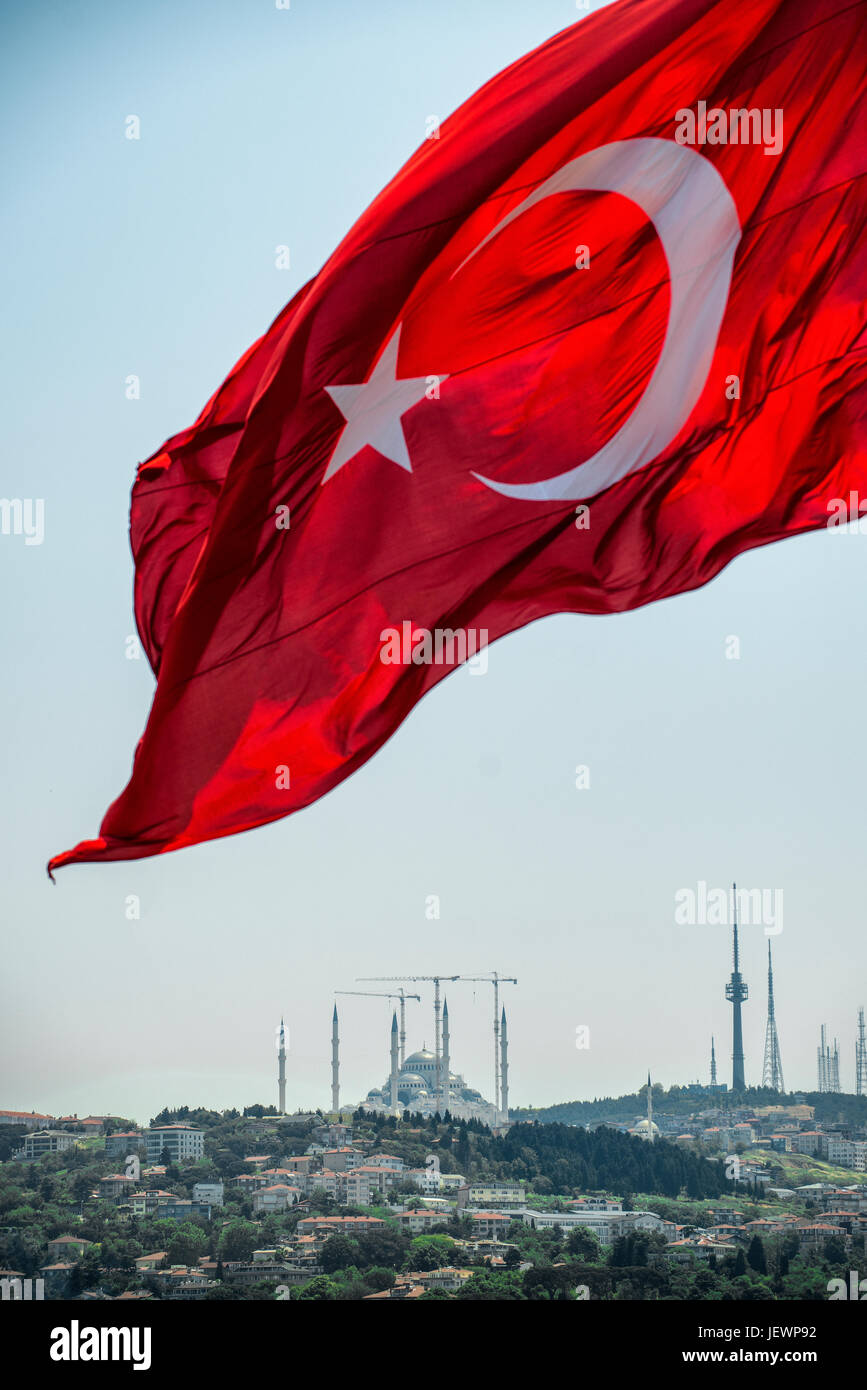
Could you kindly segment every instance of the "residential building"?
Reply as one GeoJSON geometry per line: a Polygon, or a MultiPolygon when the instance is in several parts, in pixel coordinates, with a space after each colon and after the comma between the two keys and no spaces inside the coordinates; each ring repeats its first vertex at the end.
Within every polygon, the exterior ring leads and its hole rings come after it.
{"type": "Polygon", "coordinates": [[[446,1173],[440,1172],[440,1189],[444,1191],[457,1193],[463,1187],[467,1185],[464,1175],[456,1173],[446,1173]]]}
{"type": "Polygon", "coordinates": [[[270,1179],[266,1176],[259,1173],[241,1174],[231,1179],[229,1184],[233,1187],[242,1189],[245,1196],[251,1196],[256,1190],[269,1185],[270,1179]]]}
{"type": "Polygon", "coordinates": [[[66,1260],[78,1260],[92,1244],[89,1240],[69,1235],[63,1235],[47,1242],[47,1250],[50,1261],[54,1262],[66,1260]]]}
{"type": "Polygon", "coordinates": [[[286,1157],[282,1161],[283,1166],[294,1173],[302,1174],[311,1172],[317,1162],[315,1156],[308,1154],[302,1155],[294,1155],[286,1157]]]}
{"type": "Polygon", "coordinates": [[[264,1214],[283,1211],[297,1202],[301,1194],[299,1188],[283,1184],[276,1184],[260,1189],[253,1194],[253,1209],[256,1214],[264,1214]]]}
{"type": "Polygon", "coordinates": [[[435,1226],[441,1225],[449,1219],[440,1212],[426,1208],[412,1208],[398,1214],[398,1221],[401,1229],[414,1235],[423,1233],[435,1226]]]}
{"type": "Polygon", "coordinates": [[[6,1110],[0,1110],[0,1126],[22,1126],[29,1130],[40,1129],[51,1125],[54,1121],[54,1117],[38,1112],[22,1112],[6,1110]]]}
{"type": "Polygon", "coordinates": [[[324,1150],[321,1155],[323,1166],[333,1171],[344,1171],[348,1168],[356,1165],[361,1155],[356,1149],[346,1146],[338,1148],[324,1150]]]}
{"type": "Polygon", "coordinates": [[[301,1236],[321,1233],[330,1234],[338,1233],[348,1235],[362,1234],[368,1231],[386,1229],[387,1223],[384,1219],[366,1216],[313,1216],[300,1219],[296,1228],[297,1234],[301,1236]]]}
{"type": "Polygon", "coordinates": [[[398,1177],[403,1181],[410,1181],[414,1183],[418,1191],[425,1195],[436,1195],[441,1189],[441,1176],[437,1168],[409,1168],[402,1171],[398,1177]]]}
{"type": "Polygon", "coordinates": [[[309,1268],[315,1265],[318,1270],[319,1255],[327,1237],[323,1235],[303,1235],[292,1241],[288,1248],[288,1252],[292,1265],[309,1268]]]}
{"type": "Polygon", "coordinates": [[[115,1173],[100,1178],[98,1184],[98,1194],[101,1199],[114,1199],[132,1190],[136,1184],[137,1179],[123,1174],[115,1173]]]}
{"type": "Polygon", "coordinates": [[[378,1186],[372,1184],[370,1173],[359,1170],[350,1170],[341,1174],[340,1193],[340,1201],[342,1205],[370,1205],[371,1191],[379,1191],[378,1186]]]}
{"type": "Polygon", "coordinates": [[[305,1175],[299,1174],[296,1179],[297,1183],[308,1197],[315,1191],[323,1191],[327,1195],[337,1200],[339,1196],[341,1174],[334,1170],[322,1169],[305,1175]]]}
{"type": "Polygon", "coordinates": [[[473,1238],[486,1237],[500,1238],[507,1233],[512,1220],[512,1216],[496,1211],[474,1211],[470,1213],[473,1229],[473,1238]]]}
{"type": "Polygon", "coordinates": [[[443,1267],[432,1271],[411,1273],[408,1277],[415,1283],[421,1284],[428,1291],[454,1292],[461,1288],[474,1274],[474,1270],[451,1267],[443,1267]]]}
{"type": "Polygon", "coordinates": [[[129,1199],[131,1214],[136,1217],[152,1216],[157,1213],[157,1209],[167,1202],[174,1202],[178,1200],[176,1194],[158,1189],[152,1189],[143,1191],[131,1193],[129,1199]]]}
{"type": "Polygon", "coordinates": [[[71,1275],[76,1266],[75,1263],[65,1262],[56,1262],[51,1264],[40,1267],[40,1274],[45,1281],[46,1291],[51,1295],[55,1297],[61,1296],[65,1290],[71,1275]]]}
{"type": "Polygon", "coordinates": [[[226,1281],[246,1286],[254,1285],[265,1281],[290,1285],[308,1281],[321,1271],[318,1267],[299,1269],[292,1266],[282,1259],[271,1260],[229,1261],[223,1263],[223,1276],[226,1281]]]}
{"type": "Polygon", "coordinates": [[[211,1220],[211,1206],[207,1203],[183,1199],[173,1196],[170,1200],[159,1202],[155,1215],[160,1219],[187,1220],[197,1217],[207,1220],[211,1220]]]}
{"type": "Polygon", "coordinates": [[[213,1207],[222,1207],[224,1203],[224,1185],[222,1181],[195,1182],[192,1192],[193,1200],[207,1203],[213,1207]]]}
{"type": "Polygon", "coordinates": [[[824,1242],[832,1237],[838,1237],[846,1241],[847,1234],[843,1227],[827,1222],[817,1222],[813,1223],[798,1223],[792,1227],[797,1235],[802,1249],[809,1249],[824,1245],[824,1242]]]}
{"type": "Polygon", "coordinates": [[[27,1160],[37,1159],[46,1154],[60,1153],[69,1150],[74,1146],[75,1140],[72,1134],[61,1131],[47,1129],[33,1131],[24,1137],[23,1157],[27,1160]]]}
{"type": "Polygon", "coordinates": [[[536,1229],[553,1229],[570,1230],[576,1227],[582,1227],[592,1232],[602,1244],[612,1244],[615,1239],[635,1231],[644,1231],[663,1234],[672,1239],[676,1236],[676,1225],[653,1213],[646,1211],[592,1211],[542,1212],[525,1208],[510,1212],[510,1217],[536,1229]]]}
{"type": "Polygon", "coordinates": [[[145,1133],[148,1161],[154,1162],[159,1160],[164,1150],[168,1151],[172,1162],[192,1161],[202,1157],[204,1153],[204,1131],[182,1124],[172,1124],[166,1126],[149,1128],[145,1133]]]}
{"type": "Polygon", "coordinates": [[[412,1283],[409,1275],[398,1275],[394,1286],[377,1293],[365,1296],[363,1301],[404,1300],[415,1300],[422,1297],[426,1290],[424,1285],[420,1283],[412,1283]]]}
{"type": "Polygon", "coordinates": [[[819,1131],[802,1131],[797,1137],[797,1153],[812,1156],[820,1155],[823,1150],[827,1153],[827,1137],[819,1131]]]}
{"type": "Polygon", "coordinates": [[[486,1209],[503,1205],[523,1205],[526,1195],[525,1184],[521,1182],[499,1181],[490,1180],[470,1183],[458,1190],[458,1206],[482,1207],[486,1209]]]}
{"type": "Polygon", "coordinates": [[[133,1153],[137,1154],[146,1150],[146,1141],[143,1133],[138,1131],[124,1131],[105,1136],[105,1149],[106,1155],[111,1157],[126,1156],[133,1153]]]}
{"type": "Polygon", "coordinates": [[[164,1298],[170,1300],[199,1300],[207,1298],[211,1289],[221,1288],[220,1282],[208,1278],[202,1273],[195,1271],[190,1271],[187,1276],[174,1279],[163,1293],[164,1298]]]}

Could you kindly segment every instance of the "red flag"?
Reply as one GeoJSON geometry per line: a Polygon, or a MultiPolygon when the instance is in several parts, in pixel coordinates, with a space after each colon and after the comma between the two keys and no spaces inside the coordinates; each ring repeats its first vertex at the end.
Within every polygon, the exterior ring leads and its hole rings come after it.
{"type": "Polygon", "coordinates": [[[365,763],[433,684],[476,647],[550,613],[621,611],[704,584],[740,551],[828,523],[836,500],[867,493],[863,237],[865,233],[864,6],[841,0],[623,1],[581,21],[493,79],[440,128],[372,204],[320,272],[241,361],[194,426],[141,466],[132,494],[137,624],[159,682],[128,787],[107,813],[99,836],[50,862],[141,857],[247,829],[304,807],[365,763]]]}

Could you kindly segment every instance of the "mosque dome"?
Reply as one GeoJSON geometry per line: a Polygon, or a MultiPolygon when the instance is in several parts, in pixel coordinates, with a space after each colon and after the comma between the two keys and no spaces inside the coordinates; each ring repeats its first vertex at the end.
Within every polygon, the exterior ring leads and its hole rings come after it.
{"type": "Polygon", "coordinates": [[[425,1048],[413,1053],[406,1058],[403,1066],[411,1070],[415,1070],[420,1066],[428,1065],[435,1062],[435,1054],[425,1048]]]}
{"type": "Polygon", "coordinates": [[[413,1090],[420,1089],[425,1089],[426,1084],[423,1078],[415,1072],[403,1072],[399,1075],[398,1082],[400,1089],[409,1089],[413,1090]]]}
{"type": "MultiPolygon", "coordinates": [[[[397,1076],[388,1075],[381,1086],[368,1091],[367,1103],[371,1109],[391,1111],[395,1108],[393,1104],[394,1086],[399,1106],[425,1115],[450,1107],[452,1112],[468,1118],[477,1117],[489,1122],[496,1117],[494,1107],[477,1089],[468,1086],[463,1075],[452,1070],[450,1050],[443,1049],[439,1056],[423,1042],[421,1049],[409,1053],[399,1065],[397,1076]]],[[[390,1061],[394,1065],[397,1038],[396,1026],[393,1022],[390,1038],[390,1061]]],[[[445,1024],[445,1005],[442,1018],[445,1024]]]]}
{"type": "Polygon", "coordinates": [[[657,1136],[660,1132],[656,1122],[650,1122],[650,1127],[648,1127],[648,1120],[646,1118],[639,1121],[629,1132],[637,1137],[648,1138],[648,1128],[652,1136],[657,1136]]]}

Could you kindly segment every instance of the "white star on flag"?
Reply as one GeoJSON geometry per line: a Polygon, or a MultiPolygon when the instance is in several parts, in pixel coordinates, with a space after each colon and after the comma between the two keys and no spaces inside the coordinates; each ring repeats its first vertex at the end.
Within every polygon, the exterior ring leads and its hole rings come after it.
{"type": "MultiPolygon", "coordinates": [[[[400,332],[402,324],[398,326],[382,352],[368,380],[364,384],[330,385],[324,388],[347,421],[322,479],[323,484],[368,444],[386,458],[410,472],[412,468],[401,421],[403,415],[424,398],[433,377],[397,379],[396,373],[400,332]]],[[[435,379],[440,383],[448,378],[441,375],[435,379]]]]}

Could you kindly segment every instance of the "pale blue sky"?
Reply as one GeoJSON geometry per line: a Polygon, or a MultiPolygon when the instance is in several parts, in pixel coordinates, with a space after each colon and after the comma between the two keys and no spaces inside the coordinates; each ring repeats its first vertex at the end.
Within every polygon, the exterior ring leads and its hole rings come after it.
{"type": "MultiPolygon", "coordinates": [[[[122,1112],[144,1121],[165,1103],[225,1105],[276,1100],[274,1030],[282,1011],[290,1028],[289,1104],[327,1103],[332,993],[361,975],[491,970],[520,977],[508,989],[513,1104],[544,1103],[635,1089],[648,1069],[665,1084],[707,1077],[711,1031],[727,1076],[731,1024],[723,994],[730,949],[723,929],[674,925],[674,893],[701,880],[785,890],[785,929],[774,940],[781,1050],[788,1085],[812,1087],[820,1022],[841,1038],[843,1086],[852,1090],[855,1010],[867,1001],[863,909],[865,619],[862,600],[866,538],[822,532],[746,555],[706,589],[626,616],[552,618],[494,645],[485,677],[459,672],[438,687],[371,763],[312,809],[264,829],[153,860],[63,869],[53,889],[43,871],[48,856],[96,833],[103,811],[124,785],[154,686],[145,662],[124,658],[132,623],[127,500],[136,462],[192,419],[231,366],[423,138],[428,115],[446,115],[487,78],[577,17],[568,1],[292,0],[292,7],[187,0],[131,6],[47,3],[4,16],[2,282],[6,322],[0,374],[5,391],[2,495],[45,498],[45,543],[0,536],[3,587],[4,865],[3,1108],[122,1112]],[[441,895],[441,921],[425,920],[425,896],[441,895]],[[123,138],[127,115],[141,117],[141,141],[123,138]],[[291,270],[274,269],[278,244],[291,246],[291,270]],[[577,763],[590,765],[591,788],[574,789],[577,763]],[[124,398],[128,374],[140,375],[141,400],[124,398]],[[740,636],[741,660],[724,659],[728,635],[740,636]],[[590,1050],[575,1049],[577,1026],[590,1025],[590,1050]],[[141,898],[140,921],[124,916],[130,894],[141,898]]],[[[390,1015],[386,1001],[342,1000],[344,1098],[354,1100],[385,1076],[390,1015]]],[[[449,988],[454,1064],[490,1095],[490,990],[464,983],[449,988]]],[[[746,929],[741,960],[753,996],[744,1011],[747,1080],[759,1079],[765,1016],[765,937],[746,929]]],[[[410,1014],[410,1046],[432,1039],[430,996],[410,1014]]]]}

